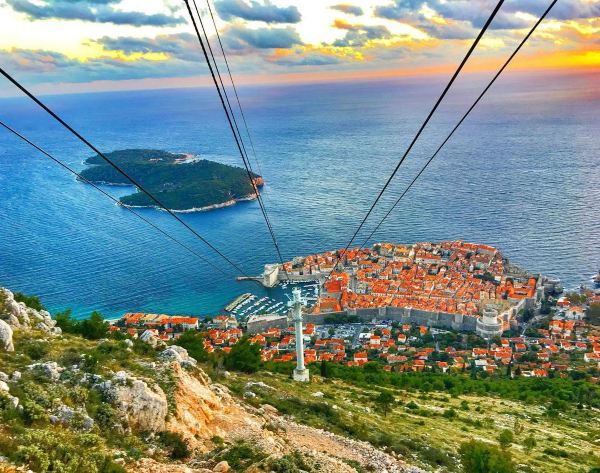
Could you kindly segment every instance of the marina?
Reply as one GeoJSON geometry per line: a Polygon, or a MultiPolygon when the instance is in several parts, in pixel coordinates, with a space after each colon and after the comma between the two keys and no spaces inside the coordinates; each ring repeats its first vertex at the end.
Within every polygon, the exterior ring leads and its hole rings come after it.
{"type": "Polygon", "coordinates": [[[317,302],[319,293],[319,282],[309,282],[287,281],[280,283],[269,291],[268,295],[261,297],[251,293],[246,293],[239,296],[226,306],[225,310],[242,322],[254,315],[285,315],[288,311],[288,301],[291,300],[292,289],[296,287],[300,288],[301,296],[310,306],[317,302]]]}

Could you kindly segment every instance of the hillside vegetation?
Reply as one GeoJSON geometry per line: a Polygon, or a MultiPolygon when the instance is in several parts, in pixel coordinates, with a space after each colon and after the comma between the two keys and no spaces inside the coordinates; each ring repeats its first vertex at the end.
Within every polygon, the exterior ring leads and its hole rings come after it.
{"type": "MultiPolygon", "coordinates": [[[[107,324],[98,313],[83,321],[72,320],[67,312],[50,319],[37,299],[17,296],[0,287],[0,453],[0,472],[21,471],[75,473],[122,473],[127,472],[168,473],[249,472],[272,471],[278,473],[327,473],[331,472],[350,473],[362,471],[418,472],[400,459],[368,444],[323,432],[281,416],[276,408],[265,404],[254,407],[232,396],[226,386],[212,382],[203,369],[185,349],[176,345],[150,344],[121,335],[110,335],[107,324]],[[327,448],[314,448],[327,438],[327,448]],[[26,305],[23,300],[36,304],[38,310],[26,305]]],[[[248,381],[245,390],[250,392],[261,388],[248,381]]]]}
{"type": "Polygon", "coordinates": [[[315,376],[309,385],[294,383],[287,375],[262,371],[249,375],[238,374],[223,381],[234,392],[242,395],[243,387],[248,380],[265,383],[273,389],[255,389],[257,396],[248,400],[253,406],[267,403],[274,406],[282,413],[290,415],[298,422],[370,442],[375,445],[396,453],[410,463],[431,471],[510,472],[598,472],[600,467],[600,413],[597,409],[577,408],[575,404],[565,406],[558,412],[548,408],[553,402],[529,403],[509,398],[490,392],[451,394],[429,388],[423,389],[378,386],[315,376]],[[491,470],[466,468],[461,450],[474,440],[507,453],[514,466],[491,470]]]}
{"type": "Polygon", "coordinates": [[[98,312],[84,320],[73,320],[68,312],[50,317],[38,299],[0,289],[0,472],[12,472],[25,467],[36,473],[57,472],[119,473],[145,471],[149,473],[268,472],[283,473],[422,472],[509,473],[558,472],[597,473],[600,466],[600,414],[596,406],[596,386],[588,382],[563,379],[476,379],[438,374],[392,375],[373,364],[351,369],[326,364],[311,366],[312,380],[307,385],[290,380],[291,364],[260,362],[260,350],[245,337],[228,353],[209,354],[203,349],[201,333],[187,332],[173,346],[154,340],[152,344],[110,331],[98,312]]]}
{"type": "MultiPolygon", "coordinates": [[[[115,163],[153,194],[168,208],[174,210],[189,210],[221,205],[252,196],[254,192],[245,169],[206,160],[188,160],[186,155],[169,153],[165,151],[148,149],[131,149],[112,152],[105,154],[115,163]]],[[[89,166],[80,173],[87,179],[96,183],[106,183],[118,185],[131,185],[130,181],[99,156],[92,156],[84,162],[89,166]]],[[[155,202],[143,193],[138,192],[120,198],[123,204],[133,206],[156,206],[155,202]]],[[[253,178],[257,179],[261,177],[254,174],[253,178]]]]}

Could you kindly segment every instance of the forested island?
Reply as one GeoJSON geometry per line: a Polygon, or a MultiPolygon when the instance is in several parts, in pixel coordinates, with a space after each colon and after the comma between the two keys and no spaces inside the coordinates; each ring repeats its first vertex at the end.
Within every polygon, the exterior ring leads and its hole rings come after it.
{"type": "MultiPolygon", "coordinates": [[[[254,198],[255,194],[245,169],[211,161],[186,154],[176,154],[160,150],[148,149],[116,150],[105,155],[136,180],[171,210],[182,211],[207,210],[232,205],[241,200],[248,200],[254,198]]],[[[110,165],[101,156],[97,155],[86,159],[85,164],[89,166],[81,172],[83,177],[96,184],[127,185],[131,184],[129,180],[110,165]]],[[[145,207],[156,206],[155,202],[142,192],[137,192],[120,198],[121,203],[126,206],[145,207]]],[[[263,177],[252,173],[254,184],[258,187],[263,185],[263,177]]]]}

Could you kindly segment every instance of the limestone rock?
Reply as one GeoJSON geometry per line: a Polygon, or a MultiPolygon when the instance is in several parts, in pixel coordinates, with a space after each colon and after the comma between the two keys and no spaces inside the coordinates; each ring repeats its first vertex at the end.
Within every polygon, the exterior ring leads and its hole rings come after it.
{"type": "Polygon", "coordinates": [[[248,390],[253,388],[254,387],[260,388],[263,389],[272,389],[274,388],[261,381],[257,382],[250,382],[246,383],[245,388],[246,389],[248,390]]]}
{"type": "Polygon", "coordinates": [[[0,381],[0,392],[9,392],[9,387],[5,381],[0,381]]]}
{"type": "Polygon", "coordinates": [[[53,381],[59,381],[61,374],[65,369],[52,360],[48,362],[40,363],[36,363],[28,366],[29,369],[37,371],[44,375],[48,378],[53,381]]]}
{"type": "Polygon", "coordinates": [[[150,458],[142,458],[134,464],[127,468],[127,471],[131,473],[137,473],[141,472],[148,473],[212,473],[211,470],[203,468],[194,468],[183,464],[165,463],[160,463],[150,458]]]}
{"type": "Polygon", "coordinates": [[[56,321],[52,319],[50,314],[44,310],[38,311],[32,308],[26,306],[23,302],[19,302],[15,300],[14,295],[11,291],[5,288],[0,288],[0,319],[15,329],[22,329],[34,327],[51,335],[60,335],[61,329],[56,326],[56,321]]]}
{"type": "Polygon", "coordinates": [[[190,448],[204,450],[211,445],[210,439],[215,436],[227,438],[243,436],[251,432],[256,433],[256,437],[261,437],[262,427],[265,423],[264,419],[251,414],[235,400],[231,397],[224,387],[212,383],[209,377],[199,368],[192,371],[184,370],[178,363],[173,363],[171,368],[177,385],[174,395],[176,406],[175,414],[168,420],[167,429],[181,435],[185,440],[190,448]]]}
{"type": "Polygon", "coordinates": [[[231,471],[231,469],[227,461],[226,462],[225,460],[220,462],[213,468],[213,472],[216,473],[226,473],[231,471]]]}
{"type": "Polygon", "coordinates": [[[18,397],[13,396],[9,394],[7,397],[8,400],[10,405],[13,409],[17,409],[19,407],[20,401],[18,397]]]}
{"type": "Polygon", "coordinates": [[[193,358],[189,356],[187,351],[185,348],[175,345],[169,347],[160,353],[159,356],[160,359],[166,361],[175,361],[183,367],[193,367],[197,365],[197,361],[193,358]]]}
{"type": "Polygon", "coordinates": [[[94,426],[94,422],[92,418],[88,416],[86,412],[82,410],[77,410],[61,404],[56,410],[53,415],[50,416],[50,421],[54,424],[61,424],[74,427],[85,432],[88,432],[92,430],[94,426]]]}
{"type": "Polygon", "coordinates": [[[11,327],[8,323],[3,320],[0,320],[0,349],[5,351],[10,352],[14,351],[13,336],[13,332],[11,327]]]}
{"type": "Polygon", "coordinates": [[[263,404],[262,406],[261,404],[260,412],[268,415],[272,415],[274,416],[278,414],[278,409],[273,406],[269,404],[263,404]]]}
{"type": "Polygon", "coordinates": [[[145,330],[139,337],[140,340],[146,343],[155,348],[159,347],[164,346],[164,343],[153,330],[145,330]]]}
{"type": "Polygon", "coordinates": [[[150,387],[147,383],[140,379],[129,376],[126,372],[120,371],[114,375],[112,379],[102,383],[98,386],[108,401],[114,405],[126,419],[129,426],[134,429],[145,431],[160,431],[164,430],[168,407],[166,396],[160,387],[150,387]]]}

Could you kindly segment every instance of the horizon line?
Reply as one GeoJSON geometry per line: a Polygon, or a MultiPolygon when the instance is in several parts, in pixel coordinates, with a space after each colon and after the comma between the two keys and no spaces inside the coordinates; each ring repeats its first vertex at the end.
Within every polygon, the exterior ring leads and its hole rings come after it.
{"type": "MultiPolygon", "coordinates": [[[[400,70],[394,69],[379,71],[346,71],[324,76],[318,73],[307,73],[240,76],[236,81],[236,85],[240,88],[278,86],[283,87],[287,86],[335,83],[364,82],[380,82],[419,77],[435,79],[450,71],[450,66],[432,66],[409,70],[404,69],[400,70]]],[[[174,90],[215,87],[208,76],[199,76],[111,80],[103,80],[84,82],[62,82],[38,84],[31,87],[40,96],[59,96],[96,94],[118,92],[128,92],[162,90],[174,90]],[[48,90],[52,88],[63,90],[48,90]]],[[[528,74],[533,76],[544,75],[561,76],[597,74],[599,69],[594,66],[581,66],[577,68],[569,68],[553,66],[532,68],[516,67],[509,72],[518,75],[528,74]]],[[[471,77],[491,72],[490,68],[473,68],[465,71],[461,75],[471,77]]],[[[0,87],[0,100],[25,97],[16,90],[12,93],[5,94],[0,87]]]]}

